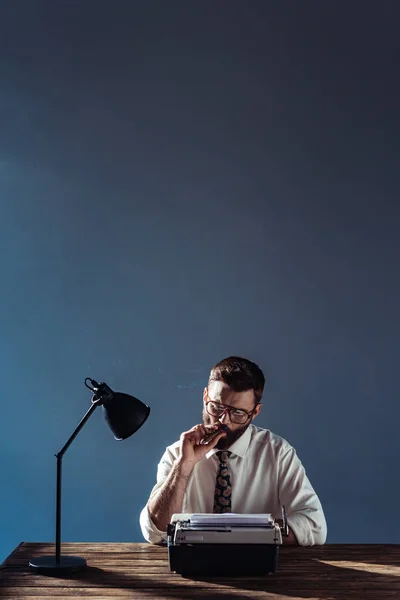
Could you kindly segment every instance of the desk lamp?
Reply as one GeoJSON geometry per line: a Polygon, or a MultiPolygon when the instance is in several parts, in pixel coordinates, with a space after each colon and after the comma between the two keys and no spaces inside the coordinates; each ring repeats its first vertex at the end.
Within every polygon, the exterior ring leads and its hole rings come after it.
{"type": "Polygon", "coordinates": [[[150,413],[150,408],[135,397],[122,393],[116,393],[111,390],[106,383],[98,383],[93,379],[85,378],[85,386],[93,392],[91,406],[81,420],[75,430],[60,451],[55,455],[57,459],[56,513],[56,542],[55,555],[32,558],[29,563],[30,569],[39,574],[55,576],[64,576],[86,568],[86,559],[76,556],[61,556],[61,492],[62,470],[62,458],[69,446],[97,407],[102,406],[105,419],[116,440],[123,440],[131,436],[143,425],[150,413]]]}

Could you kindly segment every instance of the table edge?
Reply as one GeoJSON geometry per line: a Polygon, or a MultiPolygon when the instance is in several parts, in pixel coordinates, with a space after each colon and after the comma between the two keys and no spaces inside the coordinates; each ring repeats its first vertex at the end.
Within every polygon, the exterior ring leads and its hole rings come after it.
{"type": "Polygon", "coordinates": [[[0,565],[0,569],[4,569],[7,565],[7,563],[13,556],[15,554],[19,551],[20,547],[26,542],[20,542],[11,552],[3,561],[0,565]]]}

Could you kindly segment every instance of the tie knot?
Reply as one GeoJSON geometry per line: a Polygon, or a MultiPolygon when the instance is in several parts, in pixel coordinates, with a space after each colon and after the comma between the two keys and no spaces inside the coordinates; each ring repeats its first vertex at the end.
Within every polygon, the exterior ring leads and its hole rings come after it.
{"type": "Polygon", "coordinates": [[[230,451],[220,451],[216,453],[219,459],[220,463],[225,464],[227,463],[231,453],[230,451]]]}

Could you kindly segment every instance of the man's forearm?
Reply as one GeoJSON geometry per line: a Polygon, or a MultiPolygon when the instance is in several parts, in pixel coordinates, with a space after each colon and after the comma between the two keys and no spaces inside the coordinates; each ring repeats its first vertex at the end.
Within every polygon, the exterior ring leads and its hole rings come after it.
{"type": "Polygon", "coordinates": [[[283,544],[288,545],[298,545],[298,542],[296,537],[293,531],[289,527],[289,531],[288,536],[283,538],[283,544]]]}
{"type": "Polygon", "coordinates": [[[191,469],[181,463],[178,459],[174,464],[166,480],[162,486],[149,501],[148,508],[150,516],[155,526],[161,531],[166,531],[171,518],[174,513],[180,513],[182,510],[182,506],[187,484],[191,469]]]}

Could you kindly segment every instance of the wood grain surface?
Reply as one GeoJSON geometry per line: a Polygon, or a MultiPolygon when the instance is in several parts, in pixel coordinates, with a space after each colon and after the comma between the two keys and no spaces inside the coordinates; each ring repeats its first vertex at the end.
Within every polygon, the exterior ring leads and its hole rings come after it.
{"type": "Polygon", "coordinates": [[[78,555],[86,558],[88,566],[85,571],[63,578],[48,577],[31,572],[28,565],[30,558],[54,553],[54,543],[24,543],[19,545],[4,562],[0,570],[0,598],[8,600],[25,598],[32,600],[87,598],[94,600],[128,598],[143,600],[170,598],[195,599],[230,598],[278,600],[369,600],[400,599],[400,545],[330,545],[310,547],[282,547],[278,572],[264,577],[232,578],[185,578],[169,571],[167,548],[141,543],[62,543],[62,554],[78,555]]]}

